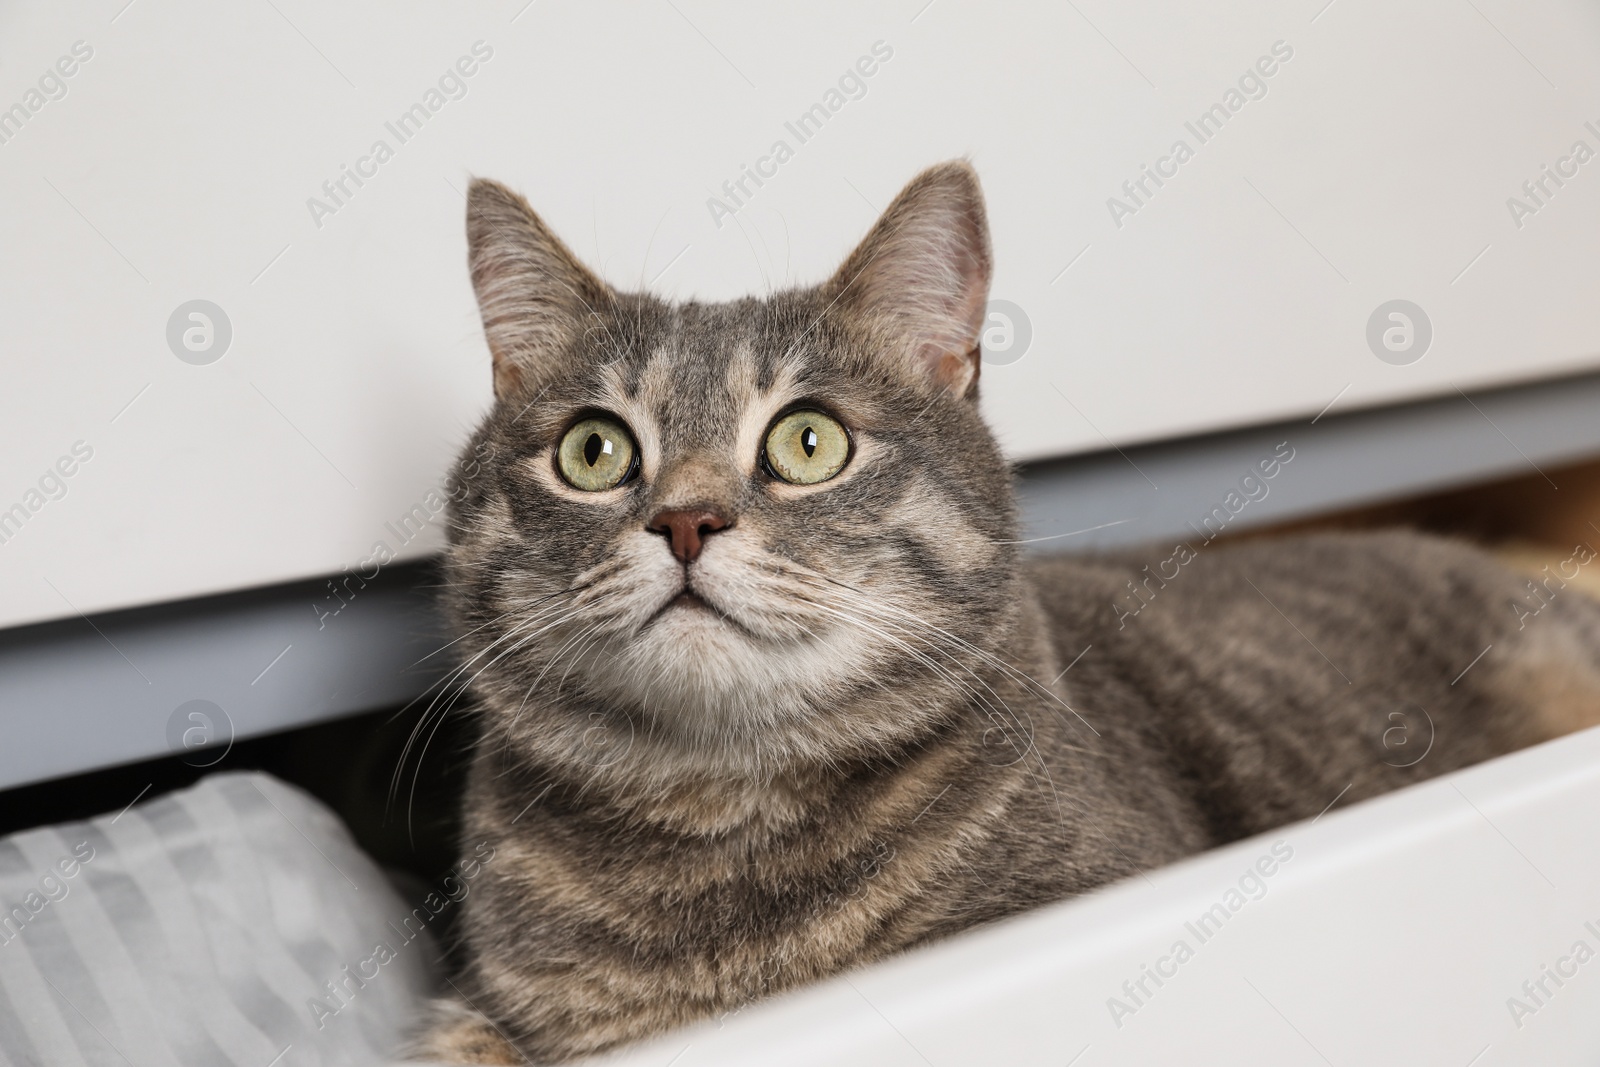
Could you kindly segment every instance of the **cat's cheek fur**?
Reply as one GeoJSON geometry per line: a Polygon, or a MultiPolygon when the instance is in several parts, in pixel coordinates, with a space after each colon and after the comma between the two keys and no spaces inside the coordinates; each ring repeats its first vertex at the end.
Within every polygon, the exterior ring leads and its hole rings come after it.
{"type": "Polygon", "coordinates": [[[573,601],[605,635],[634,636],[663,605],[682,590],[682,569],[664,548],[660,537],[639,530],[615,538],[606,544],[605,559],[577,574],[576,583],[585,586],[573,601]]]}
{"type": "Polygon", "coordinates": [[[964,521],[950,521],[950,516],[959,514],[959,510],[950,497],[926,478],[912,481],[895,504],[884,512],[884,524],[918,541],[946,572],[954,574],[983,573],[996,566],[1010,550],[985,534],[974,524],[964,521]]]}

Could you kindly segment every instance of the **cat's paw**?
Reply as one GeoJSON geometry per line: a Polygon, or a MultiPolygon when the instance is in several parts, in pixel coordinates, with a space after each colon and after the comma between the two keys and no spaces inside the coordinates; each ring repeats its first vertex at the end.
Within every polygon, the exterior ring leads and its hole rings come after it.
{"type": "Polygon", "coordinates": [[[482,1064],[519,1065],[530,1063],[495,1026],[488,1018],[460,998],[436,998],[431,1004],[426,1026],[406,1050],[408,1059],[462,1065],[482,1064]]]}

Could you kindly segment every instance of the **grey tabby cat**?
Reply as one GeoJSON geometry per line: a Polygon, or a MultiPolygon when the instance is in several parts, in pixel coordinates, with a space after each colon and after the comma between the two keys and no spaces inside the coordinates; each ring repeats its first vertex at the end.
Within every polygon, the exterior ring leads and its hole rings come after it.
{"type": "Polygon", "coordinates": [[[461,914],[465,969],[414,1052],[464,1063],[552,1062],[630,1041],[1307,816],[1339,796],[1357,800],[1563,733],[1600,717],[1600,606],[1575,595],[1553,597],[1537,618],[1518,617],[1527,584],[1484,553],[1410,534],[1316,536],[1200,548],[1133,620],[1121,608],[1133,582],[1150,591],[1149,555],[1021,559],[1009,467],[979,414],[976,382],[992,257],[979,185],[969,165],[952,161],[917,176],[830,281],[719,305],[616,292],[582,266],[518,195],[487,180],[472,184],[468,214],[471,271],[493,360],[496,401],[455,477],[446,602],[482,721],[465,803],[465,838],[497,849],[461,914]],[[1434,731],[1426,759],[1398,768],[1378,740],[1410,704],[1424,708],[1434,731]]]}

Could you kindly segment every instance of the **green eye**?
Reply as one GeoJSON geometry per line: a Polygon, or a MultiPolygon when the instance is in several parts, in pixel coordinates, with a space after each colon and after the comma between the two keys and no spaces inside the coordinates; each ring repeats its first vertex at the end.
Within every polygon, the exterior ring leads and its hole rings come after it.
{"type": "Polygon", "coordinates": [[[777,421],[768,433],[765,445],[765,456],[770,470],[784,481],[802,485],[817,484],[831,479],[845,466],[850,454],[850,440],[844,427],[830,416],[811,410],[803,410],[790,413],[777,421]]]}
{"type": "Polygon", "coordinates": [[[575,488],[587,491],[600,491],[612,488],[623,482],[633,470],[636,447],[630,434],[620,422],[608,417],[598,416],[582,420],[567,431],[560,444],[557,454],[557,465],[564,479],[575,488]]]}

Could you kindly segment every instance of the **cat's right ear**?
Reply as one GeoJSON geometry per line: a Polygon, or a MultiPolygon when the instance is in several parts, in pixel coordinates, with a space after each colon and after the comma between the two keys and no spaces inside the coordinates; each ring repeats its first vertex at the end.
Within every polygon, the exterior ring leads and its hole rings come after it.
{"type": "Polygon", "coordinates": [[[986,214],[976,171],[965,160],[955,160],[926,169],[906,186],[825,288],[824,295],[832,294],[830,306],[880,323],[894,347],[937,385],[958,396],[975,397],[981,357],[980,335],[985,320],[992,265],[986,214]]]}
{"type": "Polygon", "coordinates": [[[598,310],[612,301],[611,291],[558,239],[520,195],[493,181],[475,178],[468,191],[467,226],[470,273],[493,362],[494,386],[497,397],[504,398],[543,386],[569,344],[592,322],[598,310]]]}

